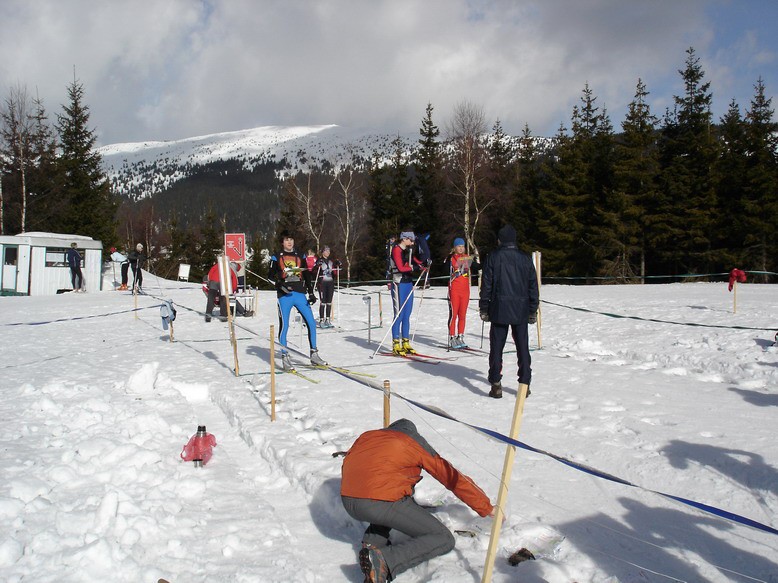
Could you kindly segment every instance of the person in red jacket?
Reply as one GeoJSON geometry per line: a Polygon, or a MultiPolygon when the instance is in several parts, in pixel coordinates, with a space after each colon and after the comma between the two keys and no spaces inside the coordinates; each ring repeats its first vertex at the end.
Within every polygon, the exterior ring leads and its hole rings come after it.
{"type": "Polygon", "coordinates": [[[480,267],[477,261],[465,252],[465,240],[457,236],[453,242],[453,248],[446,262],[449,266],[450,279],[449,284],[449,318],[448,322],[449,334],[449,348],[460,349],[466,349],[467,345],[464,336],[467,312],[470,298],[471,277],[475,274],[480,267]]]}
{"type": "Polygon", "coordinates": [[[413,497],[414,487],[421,479],[421,469],[425,470],[478,514],[482,516],[493,516],[494,508],[486,494],[467,476],[461,473],[438,454],[418,432],[414,424],[406,419],[399,419],[384,429],[365,432],[355,442],[345,456],[342,468],[341,499],[347,514],[358,520],[368,522],[369,526],[363,536],[359,562],[367,583],[383,583],[391,580],[400,573],[434,557],[450,552],[456,546],[452,533],[426,509],[416,503],[413,497]],[[394,543],[390,543],[389,534],[393,528],[411,537],[394,543]]]}
{"type": "MultiPolygon", "coordinates": [[[[212,314],[216,298],[219,297],[220,314],[223,320],[226,316],[226,301],[224,296],[220,296],[220,291],[221,287],[220,280],[221,276],[218,261],[210,269],[207,276],[207,300],[205,316],[205,321],[210,322],[212,318],[212,314]]],[[[237,289],[237,276],[235,270],[230,266],[230,277],[233,291],[237,289]]]]}

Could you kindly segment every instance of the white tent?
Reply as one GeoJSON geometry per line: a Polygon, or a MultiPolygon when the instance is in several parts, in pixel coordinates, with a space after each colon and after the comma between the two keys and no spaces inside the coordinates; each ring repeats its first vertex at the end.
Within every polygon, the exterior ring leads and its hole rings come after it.
{"type": "Polygon", "coordinates": [[[60,290],[72,290],[70,271],[65,256],[74,241],[83,259],[82,269],[85,289],[89,292],[100,291],[102,282],[102,243],[86,236],[38,232],[28,232],[13,236],[0,236],[0,293],[5,294],[32,295],[54,295],[60,290]]]}

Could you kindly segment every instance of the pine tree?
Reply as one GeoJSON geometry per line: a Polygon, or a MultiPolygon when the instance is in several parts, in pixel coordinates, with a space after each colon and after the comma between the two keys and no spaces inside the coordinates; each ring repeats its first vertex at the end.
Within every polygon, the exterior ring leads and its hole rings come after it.
{"type": "Polygon", "coordinates": [[[415,173],[418,190],[418,224],[424,229],[431,229],[439,223],[435,218],[439,215],[437,211],[443,188],[443,178],[442,173],[443,163],[439,139],[440,131],[434,123],[432,118],[433,108],[432,104],[428,103],[421,123],[419,145],[414,156],[415,173]]]}
{"type": "Polygon", "coordinates": [[[57,130],[59,135],[61,155],[58,160],[59,174],[63,182],[63,196],[68,204],[61,219],[60,226],[63,232],[90,236],[94,239],[103,241],[104,246],[112,244],[116,239],[116,219],[117,202],[111,191],[107,180],[101,168],[101,157],[94,149],[96,138],[94,131],[88,127],[89,117],[89,109],[84,102],[84,89],[82,84],[75,80],[68,86],[69,103],[63,106],[63,113],[58,115],[57,130]]]}
{"type": "Polygon", "coordinates": [[[517,176],[513,188],[512,207],[509,214],[511,221],[517,232],[517,241],[523,242],[526,250],[536,249],[545,245],[537,229],[537,225],[540,209],[540,197],[541,177],[539,169],[540,163],[539,155],[535,143],[535,139],[528,125],[525,124],[520,140],[516,163],[517,167],[517,176]]]}
{"type": "Polygon", "coordinates": [[[725,265],[738,266],[745,260],[744,243],[750,226],[744,208],[744,197],[747,183],[746,166],[748,159],[748,149],[745,139],[745,125],[738,105],[733,98],[728,110],[721,120],[720,131],[721,153],[714,166],[714,180],[719,208],[719,221],[715,246],[718,250],[718,260],[725,265]]]}
{"type": "Polygon", "coordinates": [[[662,235],[655,233],[657,247],[664,259],[664,267],[674,274],[685,271],[705,271],[711,269],[713,260],[712,245],[713,231],[715,227],[715,192],[713,188],[711,170],[716,158],[716,145],[711,122],[711,103],[710,82],[704,82],[704,73],[694,50],[690,47],[687,51],[686,68],[679,71],[684,81],[685,91],[684,96],[675,96],[675,108],[671,117],[666,115],[662,142],[662,189],[666,198],[662,211],[666,222],[667,232],[662,235]]]}
{"type": "Polygon", "coordinates": [[[639,78],[633,100],[628,107],[628,111],[622,126],[623,133],[617,147],[617,160],[614,167],[614,194],[619,216],[618,227],[618,234],[625,271],[632,272],[645,276],[645,260],[647,252],[647,242],[646,221],[648,205],[656,197],[657,179],[659,169],[656,142],[656,117],[652,115],[646,99],[649,94],[643,82],[639,78]]]}
{"type": "Polygon", "coordinates": [[[760,77],[755,86],[755,95],[745,116],[746,123],[745,138],[749,155],[746,167],[746,184],[743,209],[744,223],[747,234],[745,241],[747,256],[743,258],[763,271],[778,271],[778,246],[776,242],[778,230],[778,124],[774,120],[774,111],[771,98],[766,98],[764,82],[760,77]]]}
{"type": "Polygon", "coordinates": [[[31,145],[31,153],[34,166],[31,170],[29,184],[29,205],[28,224],[29,230],[38,231],[56,231],[54,227],[56,219],[65,209],[62,201],[60,181],[57,171],[57,145],[53,130],[48,121],[48,117],[42,99],[36,96],[33,100],[33,129],[31,145]]]}

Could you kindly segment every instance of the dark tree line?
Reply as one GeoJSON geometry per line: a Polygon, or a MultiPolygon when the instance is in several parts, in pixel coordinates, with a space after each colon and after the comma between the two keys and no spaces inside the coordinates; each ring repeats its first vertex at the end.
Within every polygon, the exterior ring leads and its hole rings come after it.
{"type": "Polygon", "coordinates": [[[51,128],[40,99],[30,99],[20,87],[11,91],[2,112],[0,224],[4,233],[40,230],[86,234],[126,249],[143,241],[161,276],[174,277],[179,262],[190,263],[193,278],[200,278],[222,247],[224,232],[246,232],[256,256],[248,268],[262,275],[267,254],[277,249],[279,232],[290,229],[296,236],[298,248],[319,251],[326,244],[344,264],[347,280],[378,280],[384,277],[387,238],[406,228],[427,236],[435,258],[432,274],[437,276],[455,237],[464,237],[471,254],[487,254],[496,244],[496,231],[508,221],[515,225],[522,248],[543,252],[544,276],[639,281],[646,276],[725,272],[735,267],[752,271],[776,272],[778,253],[775,236],[778,225],[778,125],[762,79],[756,80],[753,99],[744,110],[733,100],[722,119],[712,119],[712,92],[693,49],[688,49],[681,75],[685,90],[660,117],[648,105],[649,90],[640,79],[618,131],[588,83],[569,119],[552,138],[537,138],[527,125],[520,136],[506,136],[498,119],[489,128],[481,107],[466,101],[457,105],[442,131],[434,121],[432,103],[426,107],[416,142],[396,136],[389,155],[377,151],[370,158],[352,151],[351,160],[323,160],[305,170],[272,160],[248,170],[237,159],[189,169],[187,177],[150,199],[117,201],[100,169],[82,86],[75,81],[68,89],[70,100],[51,128]]]}

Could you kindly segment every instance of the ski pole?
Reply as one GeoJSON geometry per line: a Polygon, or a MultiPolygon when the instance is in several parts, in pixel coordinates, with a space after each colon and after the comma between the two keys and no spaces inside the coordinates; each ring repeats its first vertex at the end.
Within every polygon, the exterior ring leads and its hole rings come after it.
{"type": "Polygon", "coordinates": [[[480,346],[481,350],[483,348],[484,330],[485,323],[482,319],[482,326],[481,333],[480,346]]]}
{"type": "Polygon", "coordinates": [[[417,325],[421,308],[423,303],[424,296],[429,279],[429,267],[425,274],[425,283],[422,289],[421,297],[416,316],[414,320],[413,331],[411,337],[412,342],[415,338],[415,332],[417,325]]]}
{"type": "Polygon", "coordinates": [[[409,299],[413,297],[413,293],[421,281],[425,274],[423,272],[419,277],[414,285],[412,290],[408,295],[403,303],[397,311],[388,328],[377,348],[373,354],[369,358],[373,358],[378,352],[382,346],[387,336],[391,331],[394,324],[397,320],[402,312],[405,306],[409,299]]]}

